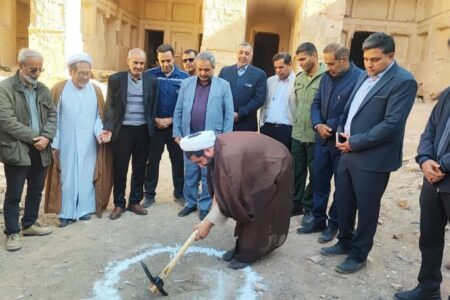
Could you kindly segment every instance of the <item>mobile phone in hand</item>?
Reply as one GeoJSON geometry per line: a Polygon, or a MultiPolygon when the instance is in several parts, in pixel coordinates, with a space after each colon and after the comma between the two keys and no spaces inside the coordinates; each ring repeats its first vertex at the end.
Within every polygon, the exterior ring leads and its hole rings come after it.
{"type": "Polygon", "coordinates": [[[336,138],[337,142],[342,143],[346,142],[347,140],[347,138],[341,134],[343,133],[341,132],[336,132],[336,138]]]}

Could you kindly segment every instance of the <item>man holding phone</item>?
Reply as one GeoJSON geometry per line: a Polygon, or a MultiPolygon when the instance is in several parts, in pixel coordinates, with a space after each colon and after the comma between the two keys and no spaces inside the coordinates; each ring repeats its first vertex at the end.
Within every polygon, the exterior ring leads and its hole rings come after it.
{"type": "Polygon", "coordinates": [[[336,147],[343,152],[337,170],[336,195],[337,211],[339,218],[339,241],[335,246],[322,248],[321,253],[328,256],[347,255],[345,261],[335,267],[338,273],[353,273],[358,271],[367,264],[367,257],[373,245],[373,238],[376,231],[381,199],[389,180],[390,172],[397,170],[401,165],[403,140],[405,129],[405,124],[415,99],[418,84],[409,72],[397,65],[394,59],[395,51],[394,38],[384,33],[378,32],[370,35],[363,43],[363,55],[366,72],[361,75],[357,82],[348,102],[345,107],[343,116],[337,131],[345,140],[337,141],[336,147]],[[358,213],[358,224],[355,231],[354,226],[357,211],[358,213]]]}
{"type": "Polygon", "coordinates": [[[321,236],[318,238],[318,242],[323,243],[329,242],[336,236],[338,229],[338,219],[335,200],[332,204],[327,215],[328,200],[331,188],[331,180],[334,174],[334,180],[336,181],[336,171],[341,153],[335,146],[337,140],[345,137],[336,133],[339,120],[344,111],[344,108],[350,96],[354,86],[362,71],[349,60],[350,51],[342,45],[337,43],[330,43],[324,48],[323,53],[324,62],[327,66],[327,72],[323,75],[319,85],[319,89],[314,98],[311,108],[311,120],[313,128],[316,133],[315,142],[313,167],[314,171],[313,178],[313,208],[312,210],[314,221],[296,231],[300,234],[307,234],[315,232],[322,232],[321,236]]]}

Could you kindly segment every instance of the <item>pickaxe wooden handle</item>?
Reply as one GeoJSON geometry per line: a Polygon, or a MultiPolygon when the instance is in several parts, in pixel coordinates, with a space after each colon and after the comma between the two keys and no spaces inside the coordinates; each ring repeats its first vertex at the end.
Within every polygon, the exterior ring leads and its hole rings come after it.
{"type": "MultiPolygon", "coordinates": [[[[198,233],[198,230],[195,230],[185,242],[181,247],[177,254],[175,256],[167,265],[162,271],[159,275],[158,277],[163,281],[167,278],[174,268],[179,260],[190,245],[195,239],[198,233]]],[[[155,295],[159,292],[158,287],[150,283],[149,287],[150,291],[155,295]]]]}

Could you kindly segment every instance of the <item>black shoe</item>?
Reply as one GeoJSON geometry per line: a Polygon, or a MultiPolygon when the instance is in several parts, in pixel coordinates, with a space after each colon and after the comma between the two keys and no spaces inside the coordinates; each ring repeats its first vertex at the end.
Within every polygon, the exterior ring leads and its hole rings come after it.
{"type": "Polygon", "coordinates": [[[338,228],[334,226],[328,226],[322,233],[318,239],[318,242],[321,243],[326,243],[331,241],[336,237],[338,230],[338,228]]]}
{"type": "Polygon", "coordinates": [[[185,206],[185,198],[182,196],[175,196],[174,194],[174,199],[173,199],[175,203],[176,203],[183,207],[185,206]]]}
{"type": "Polygon", "coordinates": [[[320,253],[325,256],[330,256],[347,255],[350,251],[350,249],[346,248],[342,245],[343,244],[339,242],[334,245],[329,247],[325,247],[321,248],[320,253]]]}
{"type": "Polygon", "coordinates": [[[178,214],[179,217],[183,217],[188,215],[197,210],[197,208],[195,207],[189,207],[185,206],[178,214]]]}
{"type": "Polygon", "coordinates": [[[82,216],[79,218],[79,220],[84,221],[90,220],[91,218],[91,214],[87,214],[82,216]]]}
{"type": "Polygon", "coordinates": [[[233,258],[228,264],[228,267],[235,270],[240,269],[242,269],[247,267],[251,264],[249,263],[241,262],[233,258]]]}
{"type": "Polygon", "coordinates": [[[441,300],[440,294],[440,290],[439,289],[431,291],[427,291],[422,288],[422,287],[418,286],[414,288],[414,289],[406,291],[397,292],[395,295],[395,299],[400,300],[441,300]]]}
{"type": "Polygon", "coordinates": [[[143,208],[147,208],[150,207],[154,202],[155,204],[155,198],[153,198],[145,197],[143,201],[142,200],[141,205],[143,208]]]}
{"type": "Polygon", "coordinates": [[[291,215],[292,216],[302,215],[303,213],[303,205],[299,204],[294,204],[292,208],[291,215]]]}
{"type": "Polygon", "coordinates": [[[204,218],[208,215],[209,211],[210,210],[200,210],[199,214],[199,218],[200,220],[204,220],[204,218]]]}
{"type": "Polygon", "coordinates": [[[318,224],[314,222],[312,222],[307,225],[303,227],[297,229],[296,232],[299,234],[309,234],[322,231],[327,227],[323,224],[318,224]]]}
{"type": "Polygon", "coordinates": [[[233,258],[235,254],[235,248],[231,249],[233,250],[229,250],[225,252],[222,256],[222,260],[226,262],[230,262],[233,258]]]}
{"type": "Polygon", "coordinates": [[[312,212],[305,212],[302,219],[301,224],[302,227],[307,226],[312,223],[313,223],[314,219],[313,214],[312,216],[312,212]]]}
{"type": "Polygon", "coordinates": [[[60,218],[59,221],[58,227],[61,228],[65,227],[74,222],[72,219],[68,219],[60,218]]]}
{"type": "Polygon", "coordinates": [[[339,273],[346,274],[353,273],[357,272],[363,268],[367,265],[367,261],[366,260],[360,263],[350,257],[347,257],[344,262],[336,266],[335,270],[339,273]]]}

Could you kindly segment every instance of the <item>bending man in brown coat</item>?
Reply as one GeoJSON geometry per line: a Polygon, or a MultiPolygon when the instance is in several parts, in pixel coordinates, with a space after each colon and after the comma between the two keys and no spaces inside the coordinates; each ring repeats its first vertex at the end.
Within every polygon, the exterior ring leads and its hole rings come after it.
{"type": "Polygon", "coordinates": [[[223,134],[216,136],[213,131],[204,131],[187,136],[180,141],[180,145],[190,159],[201,166],[208,166],[208,178],[211,194],[214,198],[211,211],[202,222],[194,227],[199,231],[197,239],[204,239],[214,225],[224,222],[228,218],[232,218],[237,222],[234,235],[237,237],[236,246],[222,255],[223,260],[229,262],[228,266],[233,269],[241,269],[282,245],[286,239],[290,222],[292,186],[293,176],[291,155],[285,146],[271,138],[254,132],[235,132],[223,134]]]}

